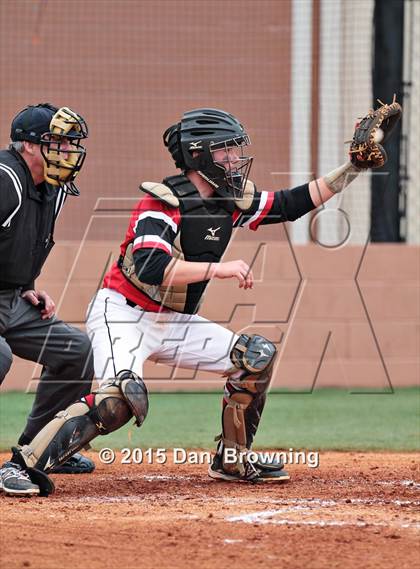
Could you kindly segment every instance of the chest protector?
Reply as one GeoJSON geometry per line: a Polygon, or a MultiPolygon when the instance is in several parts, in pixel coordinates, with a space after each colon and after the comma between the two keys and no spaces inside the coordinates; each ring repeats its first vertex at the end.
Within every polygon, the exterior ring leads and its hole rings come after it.
{"type": "MultiPolygon", "coordinates": [[[[244,210],[250,208],[254,191],[254,185],[248,181],[247,190],[242,199],[237,202],[225,200],[219,198],[203,200],[195,186],[183,175],[168,177],[161,183],[144,182],[140,187],[144,192],[153,196],[172,208],[179,208],[181,216],[178,233],[172,248],[174,258],[187,261],[198,262],[216,263],[220,261],[229,243],[232,233],[233,221],[232,216],[235,206],[244,210]]],[[[134,245],[130,243],[127,247],[125,255],[120,258],[120,268],[125,277],[136,287],[156,302],[167,308],[182,313],[193,314],[198,311],[208,280],[192,284],[166,286],[160,285],[150,285],[139,280],[136,274],[132,250],[134,245]]]]}

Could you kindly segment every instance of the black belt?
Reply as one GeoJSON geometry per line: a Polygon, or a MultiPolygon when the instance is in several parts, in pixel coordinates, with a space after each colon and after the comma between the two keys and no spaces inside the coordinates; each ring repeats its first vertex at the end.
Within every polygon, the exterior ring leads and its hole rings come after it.
{"type": "Polygon", "coordinates": [[[129,306],[134,308],[138,306],[136,303],[126,298],[126,304],[129,305],[129,306]]]}

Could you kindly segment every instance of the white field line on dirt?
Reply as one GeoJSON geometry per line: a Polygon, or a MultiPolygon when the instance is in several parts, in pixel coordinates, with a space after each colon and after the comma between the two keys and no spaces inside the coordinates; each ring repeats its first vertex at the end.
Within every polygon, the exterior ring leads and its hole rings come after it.
{"type": "MultiPolygon", "coordinates": [[[[402,486],[409,487],[415,489],[420,489],[420,483],[417,483],[412,480],[402,480],[397,482],[398,483],[402,486]]],[[[375,484],[383,485],[388,486],[395,485],[395,481],[376,481],[375,484]]]]}
{"type": "Polygon", "coordinates": [[[301,514],[307,514],[311,515],[313,511],[304,511],[306,508],[302,506],[297,506],[281,509],[256,512],[226,517],[225,520],[229,522],[241,522],[251,524],[297,525],[316,526],[324,527],[327,526],[348,526],[365,527],[369,526],[382,527],[398,527],[404,529],[420,529],[420,523],[395,523],[364,521],[359,520],[355,521],[339,519],[324,519],[298,520],[285,518],[275,519],[275,517],[296,511],[300,511],[301,514]]]}
{"type": "MultiPolygon", "coordinates": [[[[309,498],[299,498],[275,499],[260,497],[234,497],[226,498],[221,496],[217,497],[206,496],[201,494],[195,493],[193,500],[203,501],[209,504],[223,504],[233,506],[266,504],[274,506],[290,506],[296,509],[310,509],[329,508],[340,506],[362,505],[367,506],[398,506],[402,507],[409,506],[420,507],[420,500],[386,500],[374,498],[350,498],[334,500],[329,499],[309,498]]],[[[163,497],[158,494],[151,495],[133,494],[121,496],[120,495],[108,496],[87,496],[64,499],[65,503],[86,502],[101,504],[114,503],[146,502],[150,502],[151,499],[156,500],[163,497]]],[[[173,500],[177,502],[183,501],[183,495],[173,500]]]]}
{"type": "Polygon", "coordinates": [[[160,481],[181,480],[192,480],[197,479],[193,476],[185,475],[170,476],[172,475],[140,475],[138,478],[142,480],[151,481],[160,481]]]}
{"type": "MultiPolygon", "coordinates": [[[[123,481],[127,480],[134,481],[140,481],[155,482],[164,481],[162,482],[170,481],[174,481],[197,480],[197,476],[183,475],[162,475],[158,474],[154,475],[140,474],[126,475],[122,476],[120,475],[116,476],[111,474],[112,481],[123,481]]],[[[96,476],[95,480],[100,481],[109,481],[110,477],[111,476],[95,475],[96,476]]]]}
{"type": "Polygon", "coordinates": [[[286,506],[295,504],[298,505],[305,505],[309,506],[314,505],[318,505],[323,507],[327,507],[356,504],[368,505],[376,506],[380,505],[413,506],[420,506],[420,500],[400,500],[398,499],[390,500],[374,498],[344,498],[336,500],[329,499],[309,498],[294,498],[280,499],[262,498],[264,497],[252,498],[241,497],[237,498],[221,498],[228,505],[263,503],[275,505],[282,505],[286,506]]]}
{"type": "MultiPolygon", "coordinates": [[[[394,486],[401,486],[416,489],[420,489],[420,483],[416,482],[413,480],[405,479],[407,480],[376,480],[369,483],[373,485],[394,486]]],[[[359,484],[360,480],[355,476],[350,476],[346,479],[335,479],[333,483],[340,485],[347,484],[345,485],[354,484],[359,484]]],[[[317,477],[317,482],[324,483],[331,483],[331,479],[326,479],[321,477],[317,477]]]]}
{"type": "MultiPolygon", "coordinates": [[[[135,474],[119,476],[114,476],[110,474],[114,480],[131,480],[160,481],[167,481],[200,480],[200,475],[178,475],[144,474],[135,474]]],[[[420,489],[420,483],[413,481],[415,480],[406,479],[402,480],[377,480],[371,483],[375,485],[392,486],[401,486],[416,489],[414,490],[420,489]]],[[[337,479],[333,482],[340,484],[358,483],[357,478],[352,476],[347,479],[337,479]]],[[[109,475],[96,475],[98,480],[109,480],[109,475]]],[[[329,480],[318,478],[318,482],[332,482],[329,480]]],[[[206,480],[205,475],[202,480],[206,480]]],[[[275,481],[270,483],[274,485],[275,481]]]]}

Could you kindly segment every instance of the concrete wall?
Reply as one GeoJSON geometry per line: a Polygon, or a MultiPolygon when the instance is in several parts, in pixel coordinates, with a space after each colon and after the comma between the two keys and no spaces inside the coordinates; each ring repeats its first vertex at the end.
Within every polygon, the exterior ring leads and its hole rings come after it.
{"type": "MultiPolygon", "coordinates": [[[[225,259],[241,258],[250,263],[254,258],[253,269],[257,281],[252,291],[240,291],[232,281],[216,281],[211,284],[202,311],[203,315],[235,331],[259,332],[278,343],[280,355],[275,369],[274,386],[308,390],[322,386],[340,386],[346,388],[372,388],[387,392],[394,385],[413,385],[419,382],[420,347],[420,249],[414,246],[378,244],[363,246],[348,246],[332,250],[313,245],[289,247],[286,241],[264,240],[265,233],[262,229],[259,241],[234,241],[225,259]]],[[[88,242],[83,247],[71,242],[58,243],[51,256],[37,285],[48,290],[60,304],[59,313],[62,318],[82,327],[87,304],[99,285],[100,277],[110,260],[118,254],[118,242],[88,242]]],[[[206,389],[221,386],[223,382],[219,377],[178,369],[175,374],[168,367],[151,363],[146,366],[145,376],[151,389],[206,389]]],[[[4,384],[5,389],[34,389],[39,371],[29,362],[23,362],[17,358],[4,384]]],[[[284,240],[285,226],[277,226],[276,230],[284,240]]]]}

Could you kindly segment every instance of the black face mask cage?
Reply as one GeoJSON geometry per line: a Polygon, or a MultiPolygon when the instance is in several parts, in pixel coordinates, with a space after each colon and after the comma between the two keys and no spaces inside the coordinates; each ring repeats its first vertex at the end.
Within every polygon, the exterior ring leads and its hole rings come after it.
{"type": "Polygon", "coordinates": [[[64,135],[60,135],[49,132],[42,134],[40,141],[40,145],[46,147],[50,150],[67,153],[68,152],[80,152],[81,150],[85,151],[85,148],[81,144],[82,137],[76,136],[69,134],[64,135]],[[68,141],[71,146],[70,150],[61,150],[61,147],[64,141],[68,141]]]}
{"type": "Polygon", "coordinates": [[[40,150],[47,167],[48,176],[50,180],[55,180],[57,185],[68,195],[79,196],[80,192],[73,181],[82,167],[86,156],[86,149],[80,144],[83,137],[78,133],[74,135],[70,133],[62,136],[49,132],[41,135],[40,150]],[[69,146],[63,149],[62,147],[64,139],[69,142],[69,146]]]}
{"type": "Polygon", "coordinates": [[[234,198],[242,198],[249,175],[253,160],[253,157],[245,156],[245,148],[251,144],[249,136],[245,134],[225,141],[212,143],[208,146],[215,166],[223,170],[227,185],[231,188],[234,198]],[[225,150],[225,159],[222,161],[216,161],[214,158],[214,152],[220,150],[225,150]],[[233,161],[231,151],[232,147],[238,151],[233,161]]]}

